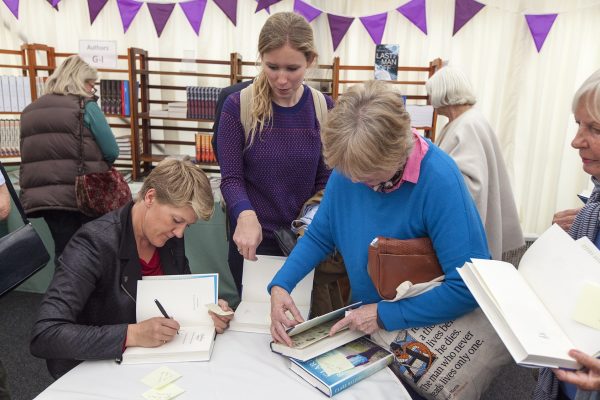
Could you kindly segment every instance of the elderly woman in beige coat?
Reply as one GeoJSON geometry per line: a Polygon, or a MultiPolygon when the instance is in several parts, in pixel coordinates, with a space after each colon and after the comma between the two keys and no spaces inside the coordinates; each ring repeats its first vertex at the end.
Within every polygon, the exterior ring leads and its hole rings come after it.
{"type": "Polygon", "coordinates": [[[462,174],[473,198],[485,228],[488,243],[493,259],[500,260],[504,252],[520,247],[524,242],[517,211],[508,175],[497,139],[491,127],[479,110],[474,107],[476,99],[468,79],[462,72],[455,68],[447,66],[436,73],[427,81],[426,87],[433,106],[442,115],[447,117],[449,121],[439,134],[436,144],[454,159],[462,174]]]}

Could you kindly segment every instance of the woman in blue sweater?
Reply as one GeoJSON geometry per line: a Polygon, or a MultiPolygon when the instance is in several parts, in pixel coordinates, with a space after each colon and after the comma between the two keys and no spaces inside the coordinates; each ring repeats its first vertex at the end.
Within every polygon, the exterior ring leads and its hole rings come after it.
{"type": "Polygon", "coordinates": [[[342,96],[330,114],[322,135],[325,162],[334,170],[327,184],[323,200],[310,228],[294,249],[287,261],[268,286],[271,296],[271,332],[274,340],[292,345],[285,329],[303,321],[289,294],[298,282],[336,247],[344,258],[351,286],[352,301],[362,301],[363,305],[332,327],[332,333],[346,326],[370,334],[379,329],[393,330],[430,325],[452,320],[475,309],[476,302],[455,270],[471,258],[486,258],[490,256],[482,223],[460,172],[452,159],[429,141],[411,131],[409,115],[405,110],[401,96],[388,84],[373,81],[353,88],[342,96]],[[393,302],[383,302],[367,272],[368,245],[377,236],[404,239],[430,237],[446,278],[442,284],[418,296],[393,302]],[[296,320],[289,320],[284,313],[289,310],[296,320]]]}

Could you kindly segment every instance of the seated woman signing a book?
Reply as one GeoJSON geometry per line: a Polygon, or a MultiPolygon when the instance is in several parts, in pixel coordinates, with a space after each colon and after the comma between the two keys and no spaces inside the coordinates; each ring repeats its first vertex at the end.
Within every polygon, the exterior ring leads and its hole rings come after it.
{"type": "Polygon", "coordinates": [[[353,87],[341,96],[336,106],[330,113],[322,135],[324,157],[328,166],[334,169],[327,185],[321,205],[307,232],[268,286],[271,296],[271,334],[277,342],[292,344],[285,328],[298,324],[302,318],[289,294],[298,282],[335,247],[340,251],[345,261],[350,282],[353,302],[362,301],[363,305],[350,313],[331,328],[332,334],[346,327],[370,334],[380,329],[393,330],[430,325],[452,320],[474,309],[478,305],[455,270],[471,258],[489,258],[486,236],[475,206],[459,170],[452,159],[428,140],[411,131],[409,116],[405,109],[401,95],[389,84],[377,80],[353,87]],[[367,272],[368,247],[375,237],[403,239],[430,238],[446,278],[440,285],[420,295],[393,302],[384,302],[367,272]],[[289,320],[285,313],[289,310],[296,320],[289,320]]]}
{"type": "MultiPolygon", "coordinates": [[[[578,129],[574,138],[571,143],[572,147],[578,150],[583,163],[583,170],[590,175],[595,187],[586,204],[577,214],[569,230],[569,234],[576,240],[586,235],[600,249],[599,221],[600,211],[600,69],[589,77],[575,93],[572,104],[572,109],[578,129]]],[[[600,399],[600,360],[575,350],[570,350],[569,355],[584,366],[584,370],[576,371],[542,369],[537,384],[534,394],[534,400],[575,399],[600,399]]]]}
{"type": "MultiPolygon", "coordinates": [[[[49,371],[55,379],[70,370],[82,360],[112,359],[119,360],[127,347],[157,347],[171,341],[180,327],[175,319],[156,317],[136,322],[136,299],[137,281],[148,275],[164,275],[191,274],[185,252],[183,234],[186,227],[199,219],[208,220],[213,212],[214,202],[209,180],[203,172],[188,161],[169,159],[158,164],[147,177],[135,201],[83,226],[73,237],[66,247],[59,261],[52,281],[42,302],[37,320],[32,330],[31,351],[33,355],[46,359],[49,371]]],[[[216,331],[222,334],[232,316],[219,316],[211,312],[216,331]]],[[[226,301],[219,299],[219,306],[226,311],[230,310],[226,301]]]]}

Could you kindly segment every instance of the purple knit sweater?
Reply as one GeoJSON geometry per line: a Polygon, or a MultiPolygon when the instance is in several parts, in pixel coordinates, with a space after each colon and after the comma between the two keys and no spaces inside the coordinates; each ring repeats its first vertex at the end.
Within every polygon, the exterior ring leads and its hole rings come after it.
{"type": "MultiPolygon", "coordinates": [[[[233,93],[225,101],[220,119],[217,141],[222,179],[221,190],[233,223],[242,211],[251,209],[255,211],[263,229],[263,238],[273,239],[273,231],[282,226],[289,226],[292,220],[296,218],[304,202],[317,191],[324,188],[330,173],[322,160],[319,123],[316,117],[313,101],[309,88],[305,86],[303,95],[298,103],[291,107],[282,107],[273,103],[273,123],[255,136],[252,146],[244,152],[245,137],[240,118],[240,92],[233,93]]],[[[327,104],[329,109],[333,107],[333,101],[326,95],[327,104]]]]}

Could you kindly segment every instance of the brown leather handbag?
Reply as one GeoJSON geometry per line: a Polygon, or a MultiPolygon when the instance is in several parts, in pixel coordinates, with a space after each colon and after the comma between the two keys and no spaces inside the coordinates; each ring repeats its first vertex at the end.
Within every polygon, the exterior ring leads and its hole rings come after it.
{"type": "Polygon", "coordinates": [[[403,281],[409,281],[413,284],[423,283],[444,275],[432,245],[431,241],[428,237],[403,240],[391,238],[379,237],[370,244],[368,252],[368,272],[380,296],[386,300],[394,299],[396,295],[396,289],[403,281]]]}

